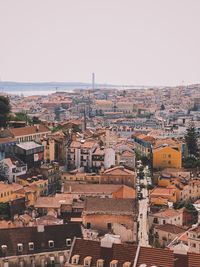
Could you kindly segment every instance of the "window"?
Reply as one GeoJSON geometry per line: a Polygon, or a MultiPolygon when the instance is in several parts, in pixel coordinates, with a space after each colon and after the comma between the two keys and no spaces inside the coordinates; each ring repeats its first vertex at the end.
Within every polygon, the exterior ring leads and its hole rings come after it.
{"type": "Polygon", "coordinates": [[[171,164],[171,161],[169,159],[168,164],[171,164]]]}
{"type": "Polygon", "coordinates": [[[125,262],[123,265],[123,267],[130,267],[131,266],[131,262],[125,262]]]}
{"type": "Polygon", "coordinates": [[[91,265],[91,261],[92,257],[88,256],[84,258],[84,266],[87,267],[91,265]]]}
{"type": "Polygon", "coordinates": [[[158,218],[154,218],[153,220],[154,221],[152,222],[157,224],[158,222],[158,218]]]}
{"type": "Polygon", "coordinates": [[[193,242],[192,247],[196,248],[196,244],[194,243],[193,242]]]}
{"type": "Polygon", "coordinates": [[[104,260],[102,259],[98,259],[97,262],[97,267],[103,267],[104,263],[104,260]]]}
{"type": "Polygon", "coordinates": [[[28,247],[29,245],[29,250],[34,250],[34,243],[33,242],[29,242],[28,247]]]}
{"type": "Polygon", "coordinates": [[[71,239],[66,239],[66,246],[71,246],[71,239]]]}
{"type": "Polygon", "coordinates": [[[110,267],[117,267],[117,265],[118,261],[116,260],[112,260],[110,263],[110,267]]]}
{"type": "Polygon", "coordinates": [[[17,245],[18,252],[22,252],[23,250],[23,244],[19,243],[17,245]]]}
{"type": "Polygon", "coordinates": [[[163,220],[163,224],[167,223],[165,222],[167,221],[163,220]]]}
{"type": "Polygon", "coordinates": [[[7,251],[7,245],[2,245],[1,248],[3,254],[5,254],[7,251]]]}
{"type": "Polygon", "coordinates": [[[111,223],[107,223],[107,227],[110,231],[112,227],[112,224],[111,223]]]}
{"type": "Polygon", "coordinates": [[[89,222],[87,222],[87,229],[90,229],[91,227],[91,223],[89,222]]]}
{"type": "Polygon", "coordinates": [[[49,248],[53,248],[54,246],[54,241],[53,240],[49,240],[48,242],[49,248]]]}
{"type": "Polygon", "coordinates": [[[71,263],[76,265],[77,264],[78,264],[80,256],[78,255],[74,255],[72,258],[71,263]]]}

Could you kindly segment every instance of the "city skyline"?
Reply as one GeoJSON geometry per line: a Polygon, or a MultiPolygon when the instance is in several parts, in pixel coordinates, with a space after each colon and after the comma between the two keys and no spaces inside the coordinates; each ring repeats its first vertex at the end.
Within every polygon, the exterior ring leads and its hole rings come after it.
{"type": "Polygon", "coordinates": [[[88,0],[82,1],[56,0],[44,1],[26,1],[20,0],[16,2],[9,0],[0,0],[0,30],[1,34],[0,55],[0,77],[2,81],[39,82],[63,81],[68,82],[91,82],[91,73],[96,73],[96,83],[108,84],[156,86],[170,86],[191,84],[200,82],[200,73],[198,65],[200,60],[198,27],[200,20],[198,13],[200,2],[195,0],[191,2],[186,0],[182,1],[139,1],[94,1],[88,0]]]}

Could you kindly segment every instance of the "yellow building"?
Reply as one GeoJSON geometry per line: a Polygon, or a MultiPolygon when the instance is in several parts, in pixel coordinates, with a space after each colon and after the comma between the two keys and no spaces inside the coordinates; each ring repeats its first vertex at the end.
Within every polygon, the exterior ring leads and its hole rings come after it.
{"type": "Polygon", "coordinates": [[[181,148],[178,146],[174,147],[170,146],[166,146],[164,145],[153,149],[153,167],[154,169],[173,168],[180,169],[182,166],[182,155],[181,148]]]}
{"type": "Polygon", "coordinates": [[[0,183],[0,202],[7,202],[11,200],[13,196],[13,194],[12,187],[8,184],[0,183]]]}
{"type": "Polygon", "coordinates": [[[11,184],[6,184],[2,182],[0,182],[0,202],[4,202],[2,203],[8,202],[12,200],[17,199],[20,195],[21,197],[21,195],[17,193],[17,190],[21,189],[23,187],[15,183],[11,184]]]}
{"type": "Polygon", "coordinates": [[[171,186],[166,188],[164,187],[156,187],[152,190],[150,192],[150,203],[156,205],[168,205],[168,202],[176,203],[177,201],[177,190],[175,186],[171,186]]]}

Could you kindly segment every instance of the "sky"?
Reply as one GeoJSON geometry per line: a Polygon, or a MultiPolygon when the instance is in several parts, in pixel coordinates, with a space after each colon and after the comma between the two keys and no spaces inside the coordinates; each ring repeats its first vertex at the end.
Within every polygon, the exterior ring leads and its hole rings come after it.
{"type": "Polygon", "coordinates": [[[0,0],[0,80],[5,81],[14,81],[37,82],[50,81],[81,82],[90,82],[92,73],[94,71],[97,83],[106,83],[126,85],[175,85],[195,83],[200,83],[200,0],[0,0]]]}

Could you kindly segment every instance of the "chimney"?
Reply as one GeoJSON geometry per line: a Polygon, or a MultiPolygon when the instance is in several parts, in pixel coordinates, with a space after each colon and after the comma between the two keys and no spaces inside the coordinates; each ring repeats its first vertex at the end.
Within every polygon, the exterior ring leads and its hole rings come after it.
{"type": "Polygon", "coordinates": [[[37,225],[37,231],[40,232],[44,232],[44,225],[37,225]]]}

